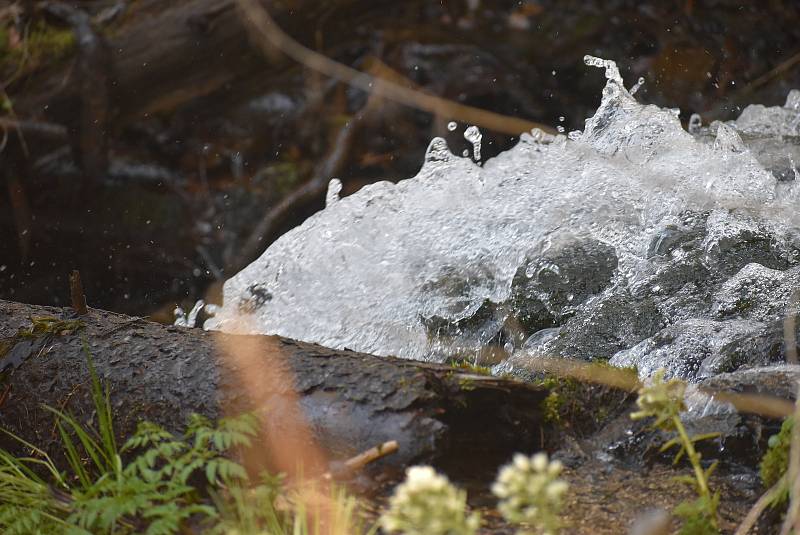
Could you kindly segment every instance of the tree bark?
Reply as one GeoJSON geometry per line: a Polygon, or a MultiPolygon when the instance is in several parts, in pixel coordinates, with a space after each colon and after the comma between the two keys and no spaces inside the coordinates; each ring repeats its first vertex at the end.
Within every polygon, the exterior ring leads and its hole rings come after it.
{"type": "MultiPolygon", "coordinates": [[[[388,440],[399,441],[399,451],[376,463],[378,469],[399,468],[415,462],[432,462],[448,472],[491,473],[515,451],[533,451],[541,448],[540,402],[548,394],[544,389],[516,381],[475,374],[447,366],[331,349],[275,336],[228,335],[153,323],[142,319],[94,309],[79,318],[83,323],[79,329],[58,327],[29,336],[22,335],[35,317],[75,318],[70,309],[35,306],[0,300],[0,371],[7,377],[3,390],[11,389],[0,408],[0,426],[50,452],[60,451],[52,415],[42,408],[46,405],[74,414],[82,423],[93,419],[86,347],[102,380],[109,388],[118,438],[128,437],[140,420],[154,421],[177,433],[193,411],[212,418],[254,409],[269,420],[271,430],[280,430],[296,412],[292,401],[297,399],[315,439],[330,459],[341,460],[388,440]],[[242,362],[225,358],[225,348],[258,347],[255,368],[237,369],[242,362]],[[242,374],[264,374],[263,386],[255,401],[241,384],[242,374]],[[290,376],[293,382],[275,379],[290,376]]],[[[19,452],[19,444],[3,435],[0,447],[19,452]]]]}

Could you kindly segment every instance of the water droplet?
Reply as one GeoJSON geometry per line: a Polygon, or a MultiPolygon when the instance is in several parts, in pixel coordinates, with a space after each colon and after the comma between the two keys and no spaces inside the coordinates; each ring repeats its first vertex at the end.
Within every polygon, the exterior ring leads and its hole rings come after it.
{"type": "Polygon", "coordinates": [[[565,117],[563,116],[559,116],[559,119],[558,117],[559,122],[563,122],[565,121],[565,117]]]}
{"type": "Polygon", "coordinates": [[[695,113],[690,116],[688,127],[688,132],[694,135],[698,134],[702,125],[702,119],[700,115],[695,113]]]}
{"type": "Polygon", "coordinates": [[[473,144],[473,156],[476,161],[481,161],[481,145],[482,135],[479,130],[477,126],[469,126],[464,133],[464,138],[468,141],[473,144]]]}
{"type": "Polygon", "coordinates": [[[620,85],[622,85],[623,81],[616,64],[614,61],[604,59],[589,55],[584,55],[584,63],[588,66],[592,66],[605,69],[605,75],[608,80],[615,82],[620,85]]]}
{"type": "Polygon", "coordinates": [[[452,121],[448,123],[447,128],[451,132],[456,130],[457,126],[457,123],[453,121],[452,121]]]}
{"type": "Polygon", "coordinates": [[[425,163],[442,162],[449,161],[452,155],[446,142],[442,137],[435,137],[430,143],[425,154],[425,163]]]}
{"type": "Polygon", "coordinates": [[[571,293],[567,295],[567,300],[568,302],[572,302],[574,298],[574,294],[571,293]]]}
{"type": "Polygon", "coordinates": [[[340,200],[340,193],[342,189],[342,182],[338,179],[334,178],[329,181],[326,196],[326,208],[331,206],[340,200]]]}
{"type": "Polygon", "coordinates": [[[788,93],[784,107],[791,110],[800,111],[800,90],[796,89],[793,89],[788,93]]]}
{"type": "Polygon", "coordinates": [[[173,325],[178,326],[186,326],[186,315],[184,310],[180,306],[176,306],[176,307],[173,311],[174,320],[173,325]]]}
{"type": "Polygon", "coordinates": [[[564,133],[565,132],[565,128],[561,125],[558,125],[557,127],[557,131],[560,133],[564,133]]]}
{"type": "Polygon", "coordinates": [[[514,346],[513,342],[509,341],[508,341],[503,345],[504,351],[508,354],[512,354],[514,350],[514,346]]]}
{"type": "Polygon", "coordinates": [[[635,95],[644,84],[645,82],[645,78],[640,76],[636,83],[631,88],[629,92],[631,95],[635,95]]]}
{"type": "Polygon", "coordinates": [[[465,149],[462,151],[462,155],[465,157],[469,157],[470,153],[471,152],[467,149],[465,149]]]}

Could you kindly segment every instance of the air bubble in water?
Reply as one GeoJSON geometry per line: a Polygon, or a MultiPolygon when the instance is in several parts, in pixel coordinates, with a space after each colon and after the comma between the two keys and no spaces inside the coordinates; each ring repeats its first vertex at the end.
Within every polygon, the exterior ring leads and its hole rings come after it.
{"type": "Polygon", "coordinates": [[[456,130],[457,126],[457,123],[453,121],[452,121],[448,123],[447,128],[451,132],[456,130]]]}
{"type": "Polygon", "coordinates": [[[326,208],[331,206],[335,203],[340,200],[340,193],[342,189],[342,182],[338,179],[334,178],[329,181],[326,196],[326,208]]]}
{"type": "Polygon", "coordinates": [[[629,92],[631,95],[635,95],[643,85],[644,85],[645,81],[644,77],[639,77],[639,78],[634,86],[632,86],[629,92]]]}
{"type": "Polygon", "coordinates": [[[700,115],[694,112],[690,117],[688,124],[688,132],[694,135],[698,134],[702,125],[702,119],[700,115]]]}
{"type": "Polygon", "coordinates": [[[481,157],[481,145],[482,135],[479,130],[477,126],[469,126],[464,133],[464,138],[468,141],[473,144],[473,156],[476,161],[480,161],[481,157]]]}

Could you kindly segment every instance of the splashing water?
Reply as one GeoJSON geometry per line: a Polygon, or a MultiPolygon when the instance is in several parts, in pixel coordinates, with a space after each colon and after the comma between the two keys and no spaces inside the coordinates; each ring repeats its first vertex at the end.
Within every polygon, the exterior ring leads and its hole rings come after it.
{"type": "Polygon", "coordinates": [[[326,194],[326,208],[331,207],[332,205],[340,200],[340,193],[342,189],[342,182],[338,179],[335,178],[330,180],[328,186],[326,194]]]}
{"type": "Polygon", "coordinates": [[[474,126],[469,126],[464,132],[464,138],[468,141],[473,145],[473,157],[476,162],[479,162],[481,159],[481,151],[482,135],[478,127],[474,126]]]}
{"type": "MultiPolygon", "coordinates": [[[[586,55],[585,64],[605,69],[607,79],[599,108],[580,131],[554,136],[537,130],[521,135],[518,146],[480,165],[452,154],[443,138],[432,139],[418,176],[398,183],[378,182],[333,203],[276,241],[260,258],[224,284],[224,307],[205,326],[236,332],[242,314],[249,316],[258,332],[278,334],[334,347],[437,361],[454,356],[471,357],[496,365],[497,371],[519,371],[527,361],[545,354],[590,359],[604,357],[619,365],[637,365],[643,376],[664,365],[671,374],[692,379],[731,370],[743,364],[780,359],[769,338],[783,335],[777,325],[800,278],[800,234],[795,208],[800,197],[786,156],[797,159],[798,147],[782,138],[800,130],[800,92],[792,92],[784,108],[747,107],[736,121],[702,126],[694,120],[694,136],[683,129],[675,111],[639,103],[626,88],[614,62],[586,55]]],[[[472,126],[464,133],[480,159],[480,132],[472,126]]]]}
{"type": "Polygon", "coordinates": [[[645,78],[641,77],[637,80],[636,84],[634,84],[629,91],[630,95],[635,95],[644,84],[645,82],[645,78]]]}
{"type": "Polygon", "coordinates": [[[179,305],[174,309],[173,314],[175,318],[173,325],[186,327],[190,328],[194,328],[196,324],[197,318],[200,312],[206,305],[203,300],[197,300],[187,316],[184,310],[179,305]]]}

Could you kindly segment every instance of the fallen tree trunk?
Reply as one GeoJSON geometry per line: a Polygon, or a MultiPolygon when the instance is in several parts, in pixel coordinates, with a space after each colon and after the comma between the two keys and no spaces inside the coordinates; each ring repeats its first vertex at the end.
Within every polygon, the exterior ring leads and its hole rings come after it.
{"type": "MultiPolygon", "coordinates": [[[[464,469],[473,473],[480,468],[492,472],[515,451],[532,451],[542,447],[539,406],[547,391],[528,384],[471,373],[448,366],[335,350],[278,337],[211,334],[201,330],[162,325],[93,308],[76,322],[51,322],[46,329],[36,317],[73,318],[71,309],[35,306],[0,300],[0,371],[6,377],[0,409],[0,426],[51,452],[60,451],[52,415],[42,408],[44,404],[74,414],[82,423],[94,418],[85,344],[100,376],[110,389],[118,439],[130,434],[138,421],[148,419],[178,432],[193,411],[212,418],[256,408],[270,420],[270,429],[279,430],[294,411],[288,403],[297,398],[312,432],[330,459],[343,459],[388,440],[398,440],[400,451],[376,463],[380,469],[403,466],[413,462],[431,462],[452,473],[464,469]],[[294,376],[293,384],[267,379],[255,403],[240,383],[242,373],[279,377],[282,368],[294,376]],[[237,369],[238,364],[224,359],[225,349],[244,345],[258,348],[258,370],[237,369]]],[[[0,438],[0,447],[18,451],[20,446],[5,436],[0,438]]]]}

